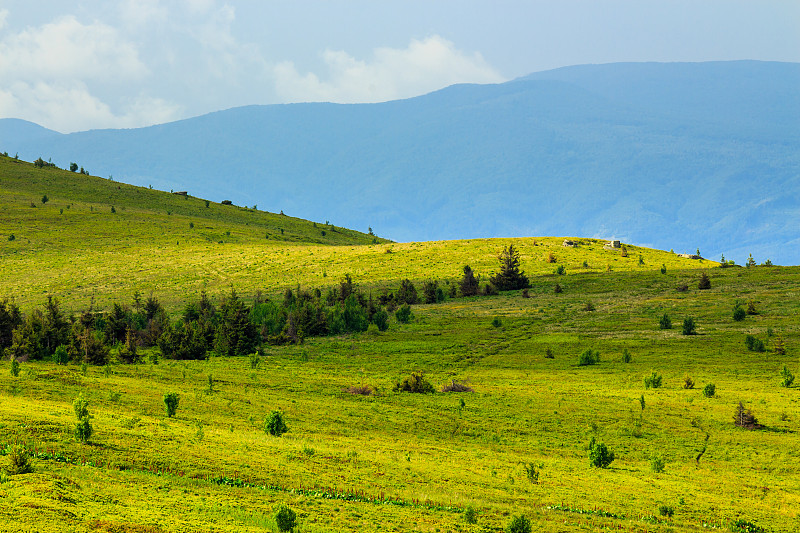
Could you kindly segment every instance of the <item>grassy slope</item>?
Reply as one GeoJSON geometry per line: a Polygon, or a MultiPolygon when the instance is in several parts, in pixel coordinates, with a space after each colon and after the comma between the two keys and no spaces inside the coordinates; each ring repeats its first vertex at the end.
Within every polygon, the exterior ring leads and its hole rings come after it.
{"type": "MultiPolygon", "coordinates": [[[[54,169],[41,169],[0,156],[0,295],[13,298],[24,307],[40,305],[49,293],[59,296],[66,310],[73,311],[86,307],[92,296],[102,308],[112,301],[130,301],[133,291],[156,294],[167,307],[174,310],[204,289],[212,295],[228,291],[232,285],[245,296],[260,290],[273,294],[296,284],[315,287],[335,284],[348,272],[357,282],[370,286],[397,284],[402,278],[456,280],[464,263],[486,276],[497,266],[496,255],[507,242],[494,239],[420,243],[373,243],[373,237],[346,229],[337,228],[250,209],[212,203],[206,209],[204,199],[188,198],[54,169]],[[42,205],[41,198],[46,194],[50,200],[42,205]]],[[[666,265],[668,269],[706,267],[717,263],[687,260],[662,251],[629,247],[629,258],[602,249],[602,241],[588,239],[577,249],[562,248],[560,238],[513,239],[520,250],[524,270],[531,274],[552,273],[556,266],[545,261],[551,251],[569,273],[604,271],[608,269],[642,271],[666,265]],[[638,265],[639,254],[644,257],[645,266],[638,265]]]]}
{"type": "MultiPolygon", "coordinates": [[[[697,267],[713,266],[657,251],[631,248],[626,259],[587,239],[578,249],[563,249],[558,239],[519,240],[524,269],[534,276],[529,300],[513,293],[413,308],[417,319],[410,325],[391,324],[389,332],[308,340],[304,346],[273,348],[255,370],[242,358],[91,368],[25,362],[17,379],[0,368],[0,443],[21,442],[32,448],[61,454],[76,465],[38,458],[35,473],[10,477],[0,484],[0,522],[7,531],[27,531],[32,521],[40,531],[246,531],[275,529],[270,514],[283,501],[298,511],[302,531],[380,530],[471,531],[504,527],[509,515],[525,512],[541,531],[624,529],[636,531],[703,530],[702,524],[723,528],[740,516],[776,531],[797,531],[800,484],[797,388],[780,388],[778,373],[785,363],[797,375],[799,268],[712,269],[710,291],[696,291],[697,267]],[[471,394],[412,395],[390,392],[394,380],[421,368],[436,385],[464,378],[477,390],[471,394]],[[81,392],[89,398],[96,434],[89,446],[74,441],[71,401],[81,392]],[[767,330],[787,338],[788,356],[747,352],[742,341],[748,332],[770,342],[767,330]],[[610,446],[618,457],[608,470],[589,469],[585,446],[593,435],[610,446]],[[423,505],[396,505],[342,500],[298,492],[301,487],[357,493],[364,498],[395,498],[423,505]],[[733,427],[733,409],[741,399],[767,428],[753,433],[733,427]],[[262,426],[271,409],[283,409],[291,431],[279,439],[265,435],[262,426]],[[754,299],[761,313],[737,324],[730,319],[734,301],[754,299]],[[182,395],[176,419],[164,419],[162,395],[171,390],[182,395]],[[278,488],[226,487],[205,481],[219,475],[278,488]],[[589,346],[602,352],[600,366],[577,368],[578,354],[589,346]],[[345,387],[365,383],[380,388],[381,395],[363,398],[342,392],[345,387]],[[682,317],[696,317],[700,335],[686,338],[678,331],[682,317]],[[664,375],[663,388],[644,390],[642,379],[654,370],[664,375]],[[539,485],[528,482],[521,463],[542,464],[539,485]],[[478,526],[466,525],[459,511],[470,504],[480,512],[478,526]],[[552,250],[569,275],[556,278],[545,258],[552,250]],[[617,518],[550,509],[555,505],[615,513],[617,518]],[[650,472],[650,458],[662,454],[668,463],[662,475],[650,472]],[[655,324],[668,311],[678,328],[660,332],[655,324]],[[660,504],[675,507],[673,519],[653,519],[660,504]],[[699,389],[710,381],[717,385],[718,397],[705,399],[699,389]],[[696,380],[696,390],[681,388],[686,373],[696,380]],[[707,452],[696,462],[705,434],[710,434],[707,452]],[[622,364],[621,353],[627,347],[634,362],[622,364]],[[686,294],[674,291],[683,282],[692,287],[686,294]],[[214,392],[206,392],[209,374],[215,379],[214,392]],[[586,301],[593,301],[596,311],[583,311],[586,301]],[[503,320],[500,329],[490,326],[493,317],[503,320]],[[549,346],[556,359],[542,357],[549,346]],[[552,292],[557,281],[565,293],[552,292]]],[[[288,218],[213,205],[207,219],[203,202],[135,189],[153,198],[150,208],[119,197],[116,215],[93,195],[81,202],[53,185],[39,193],[37,171],[21,165],[25,186],[3,175],[0,232],[14,231],[18,239],[4,245],[0,291],[27,306],[38,304],[53,290],[69,309],[92,293],[109,301],[152,289],[176,310],[185,295],[203,287],[278,290],[290,283],[317,284],[334,281],[347,271],[365,286],[391,284],[402,278],[457,278],[459,266],[467,262],[484,274],[492,269],[504,241],[328,246],[260,241],[266,226],[288,218]],[[206,242],[189,231],[188,221],[213,227],[215,238],[226,228],[240,241],[206,242]],[[71,203],[73,229],[56,237],[48,228],[60,220],[59,203],[71,203]],[[44,206],[28,207],[45,193],[52,199],[44,206]],[[180,206],[195,203],[194,214],[179,214],[180,206]]],[[[299,241],[314,227],[296,220],[299,241]]],[[[127,187],[101,180],[113,193],[127,187]]]]}

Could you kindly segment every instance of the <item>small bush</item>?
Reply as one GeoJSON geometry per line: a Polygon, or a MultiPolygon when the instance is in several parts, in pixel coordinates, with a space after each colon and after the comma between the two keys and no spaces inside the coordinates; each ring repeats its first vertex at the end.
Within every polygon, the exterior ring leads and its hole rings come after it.
{"type": "Polygon", "coordinates": [[[477,512],[472,506],[468,506],[464,511],[463,517],[466,523],[471,524],[477,524],[477,512]]]}
{"type": "Polygon", "coordinates": [[[559,294],[563,292],[563,288],[557,282],[554,288],[554,292],[557,294],[559,294]]]}
{"type": "Polygon", "coordinates": [[[538,484],[540,472],[541,467],[542,468],[543,464],[526,463],[524,461],[522,464],[526,477],[532,484],[538,484]]]}
{"type": "Polygon", "coordinates": [[[589,447],[589,459],[591,467],[606,468],[614,461],[615,457],[614,453],[608,449],[604,443],[596,443],[593,437],[589,447]]]}
{"type": "Polygon", "coordinates": [[[175,415],[179,402],[179,395],[173,392],[171,393],[166,393],[163,398],[164,404],[167,417],[171,418],[175,415]]]}
{"type": "Polygon", "coordinates": [[[296,513],[290,508],[284,504],[275,512],[274,519],[278,528],[282,532],[293,531],[296,526],[296,513]]]}
{"type": "Polygon", "coordinates": [[[662,317],[659,320],[659,328],[663,330],[672,329],[672,325],[671,320],[668,314],[664,313],[662,317]]]}
{"type": "Polygon", "coordinates": [[[655,473],[662,473],[664,470],[666,465],[665,461],[662,456],[656,456],[651,459],[650,466],[651,464],[651,470],[655,473]]]}
{"type": "Polygon", "coordinates": [[[753,300],[749,300],[747,305],[747,309],[746,311],[747,315],[757,315],[758,313],[757,309],[753,300]]]}
{"type": "Polygon", "coordinates": [[[16,238],[14,234],[10,234],[8,237],[8,241],[14,241],[16,238]]]}
{"type": "Polygon", "coordinates": [[[596,309],[594,304],[590,301],[587,301],[584,305],[583,310],[589,312],[593,311],[596,309]]]}
{"type": "Polygon", "coordinates": [[[410,322],[413,316],[411,312],[411,307],[407,304],[405,304],[396,311],[395,316],[398,322],[405,324],[410,322]]]}
{"type": "Polygon", "coordinates": [[[25,448],[20,445],[8,445],[5,450],[5,454],[8,458],[8,465],[5,470],[8,475],[13,475],[30,473],[34,471],[33,465],[29,455],[25,448]]]}
{"type": "Polygon", "coordinates": [[[683,388],[686,389],[693,389],[695,385],[694,381],[693,380],[690,376],[686,375],[683,379],[683,388]]]}
{"type": "Polygon", "coordinates": [[[496,328],[500,328],[502,326],[502,322],[500,318],[498,317],[494,317],[492,321],[491,325],[496,328]]]}
{"type": "Polygon", "coordinates": [[[20,371],[20,367],[19,363],[16,359],[12,359],[11,362],[10,368],[10,372],[13,377],[18,377],[20,371]]]}
{"type": "Polygon", "coordinates": [[[682,333],[684,335],[696,335],[696,323],[692,317],[688,317],[683,320],[682,333]]]}
{"type": "Polygon", "coordinates": [[[221,205],[232,205],[232,201],[230,200],[223,200],[221,203],[221,205]]]}
{"type": "Polygon", "coordinates": [[[758,352],[765,352],[765,347],[764,342],[757,338],[751,335],[747,335],[745,339],[745,344],[748,350],[758,352]]]}
{"type": "Polygon", "coordinates": [[[746,313],[744,309],[738,304],[737,303],[734,307],[733,314],[733,320],[736,321],[742,321],[746,318],[746,313]]]}
{"type": "Polygon", "coordinates": [[[497,289],[493,284],[489,283],[487,283],[484,288],[483,294],[486,296],[494,296],[499,294],[498,290],[497,289]]]}
{"type": "Polygon", "coordinates": [[[452,379],[451,384],[444,385],[442,388],[442,392],[474,392],[474,389],[463,383],[452,379]]]}
{"type": "Polygon", "coordinates": [[[547,260],[548,263],[556,263],[556,258],[552,252],[551,251],[548,255],[547,260]]]}
{"type": "Polygon", "coordinates": [[[288,427],[285,423],[282,412],[277,410],[271,412],[270,416],[265,423],[265,431],[273,436],[279,437],[288,431],[288,427]]]}
{"type": "Polygon", "coordinates": [[[703,272],[700,277],[700,278],[698,282],[698,289],[701,290],[707,290],[711,288],[711,284],[710,279],[707,273],[703,272]]]}
{"type": "Polygon", "coordinates": [[[756,418],[749,409],[746,409],[741,401],[740,401],[736,409],[734,417],[735,425],[745,429],[760,429],[762,426],[758,422],[756,418]]]}
{"type": "Polygon", "coordinates": [[[90,403],[85,399],[81,393],[73,402],[73,407],[75,415],[78,420],[85,418],[89,416],[88,404],[90,403]]]}
{"type": "Polygon", "coordinates": [[[394,386],[393,391],[398,392],[427,393],[434,393],[435,389],[431,383],[425,379],[422,372],[412,372],[412,374],[401,381],[398,381],[394,386]]]}
{"type": "Polygon", "coordinates": [[[383,332],[387,330],[389,325],[389,315],[384,309],[380,309],[373,314],[372,321],[377,327],[379,331],[383,332]]]}
{"type": "Polygon", "coordinates": [[[705,385],[702,392],[703,392],[704,397],[709,398],[714,397],[715,395],[715,385],[712,383],[710,383],[705,385]]]}
{"type": "Polygon", "coordinates": [[[662,376],[653,371],[650,376],[646,376],[644,379],[644,384],[646,389],[653,388],[660,388],[662,384],[662,376]]]}
{"type": "Polygon", "coordinates": [[[87,443],[91,437],[93,433],[93,429],[90,423],[90,418],[87,416],[78,420],[74,433],[75,438],[81,442],[87,443]]]}
{"type": "Polygon", "coordinates": [[[529,290],[530,289],[527,288],[523,289],[521,294],[523,298],[530,298],[529,291],[529,290]]]}
{"type": "Polygon", "coordinates": [[[530,533],[532,530],[531,522],[523,515],[518,515],[520,516],[515,516],[510,520],[505,529],[506,533],[530,533]]]}
{"type": "Polygon", "coordinates": [[[555,273],[558,275],[562,275],[562,276],[566,274],[566,270],[564,266],[562,265],[560,265],[556,268],[555,273]]]}
{"type": "Polygon", "coordinates": [[[660,272],[661,274],[665,274],[667,273],[667,269],[665,265],[666,264],[662,264],[661,269],[660,267],[660,272]]]}
{"type": "Polygon", "coordinates": [[[356,395],[368,396],[372,395],[374,391],[373,388],[368,385],[362,385],[360,386],[351,386],[345,389],[345,391],[351,394],[356,395]]]}
{"type": "Polygon", "coordinates": [[[688,290],[688,285],[686,284],[682,284],[678,286],[677,285],[676,290],[679,292],[687,292],[688,290]]]}
{"type": "Polygon", "coordinates": [[[63,345],[59,345],[54,352],[53,356],[53,360],[56,364],[65,365],[69,362],[69,356],[67,348],[63,345]]]}
{"type": "Polygon", "coordinates": [[[632,357],[628,349],[626,347],[623,351],[622,358],[622,362],[625,363],[629,363],[632,361],[632,357]]]}
{"type": "Polygon", "coordinates": [[[552,349],[549,347],[547,347],[545,351],[545,356],[543,357],[550,359],[554,359],[554,355],[552,349]]]}
{"type": "Polygon", "coordinates": [[[580,356],[578,365],[581,366],[593,365],[599,363],[600,359],[600,352],[590,349],[586,349],[580,356]]]}
{"type": "Polygon", "coordinates": [[[782,380],[781,385],[788,388],[792,386],[794,380],[794,376],[788,369],[785,364],[781,373],[782,380]]]}
{"type": "Polygon", "coordinates": [[[659,513],[661,516],[668,517],[672,517],[674,513],[674,511],[673,507],[666,505],[660,505],[659,508],[659,513]]]}

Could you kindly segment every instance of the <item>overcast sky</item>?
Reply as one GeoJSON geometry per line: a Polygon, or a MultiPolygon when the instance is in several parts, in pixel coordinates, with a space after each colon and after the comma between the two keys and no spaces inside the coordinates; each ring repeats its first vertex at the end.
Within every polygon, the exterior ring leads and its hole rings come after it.
{"type": "Polygon", "coordinates": [[[501,82],[536,71],[577,64],[628,61],[695,61],[749,59],[800,62],[800,0],[550,0],[346,0],[230,0],[0,0],[0,118],[22,118],[62,132],[99,128],[139,127],[242,105],[313,101],[374,102],[410,97],[461,82],[486,83],[501,82]]]}

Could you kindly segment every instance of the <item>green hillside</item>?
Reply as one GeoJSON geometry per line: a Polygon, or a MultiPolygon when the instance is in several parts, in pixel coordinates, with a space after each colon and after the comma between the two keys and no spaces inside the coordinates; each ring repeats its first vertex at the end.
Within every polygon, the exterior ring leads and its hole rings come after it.
{"type": "MultiPolygon", "coordinates": [[[[373,236],[250,209],[221,205],[0,158],[0,300],[13,299],[25,316],[5,352],[23,354],[19,361],[0,360],[0,530],[11,532],[221,532],[279,531],[275,512],[284,504],[296,512],[297,532],[372,531],[502,531],[520,514],[532,522],[531,531],[680,531],[787,532],[800,530],[800,390],[789,378],[800,373],[800,267],[719,268],[719,263],[633,246],[608,251],[600,239],[576,238],[577,247],[563,247],[563,237],[373,244],[373,236]],[[130,335],[198,331],[204,310],[190,306],[205,289],[217,307],[216,336],[238,308],[249,321],[286,309],[292,318],[311,310],[329,321],[330,335],[299,335],[299,344],[269,344],[289,339],[261,329],[259,345],[236,356],[221,356],[218,341],[197,360],[178,360],[167,344],[142,345],[136,358],[127,353],[130,335]],[[379,296],[398,289],[406,277],[421,291],[424,280],[438,281],[437,303],[412,305],[407,323],[392,311],[382,332],[375,319],[350,333],[332,333],[333,320],[359,313],[370,296],[384,312],[379,296]],[[464,298],[459,287],[463,265],[471,265],[484,286],[508,243],[520,249],[520,266],[530,278],[530,288],[464,298]],[[41,312],[49,294],[58,298],[68,320],[70,361],[29,358],[26,343],[49,318],[41,312]],[[133,293],[157,297],[167,311],[149,319],[133,303],[133,293]],[[434,391],[422,394],[398,390],[413,373],[421,373],[434,391]],[[92,341],[109,346],[107,365],[85,364],[92,341]],[[615,457],[605,468],[590,465],[602,443],[615,457]],[[273,412],[280,412],[289,431],[276,437],[269,430],[273,412]],[[128,337],[108,337],[118,316],[127,321],[128,337]],[[736,426],[739,402],[758,420],[736,426]],[[165,414],[165,395],[178,394],[175,416],[165,414]],[[88,415],[78,422],[77,398],[88,400],[88,415]],[[355,281],[352,297],[343,298],[346,274],[355,281]],[[446,386],[472,389],[445,393],[446,386]],[[699,289],[704,273],[711,287],[699,289]],[[84,312],[94,297],[94,315],[84,312]]],[[[10,317],[0,311],[0,334],[10,317]]]]}
{"type": "Polygon", "coordinates": [[[615,271],[647,271],[665,266],[670,270],[716,267],[713,261],[684,259],[664,251],[627,246],[628,256],[603,249],[604,240],[580,239],[578,248],[562,248],[562,238],[488,239],[418,243],[396,243],[343,228],[237,206],[223,205],[197,198],[171,194],[53,168],[37,168],[31,164],[0,156],[0,296],[12,298],[22,307],[41,305],[48,294],[57,295],[67,310],[76,311],[87,307],[92,297],[103,308],[114,302],[129,301],[134,291],[156,295],[168,309],[175,310],[204,290],[213,296],[234,288],[247,297],[260,290],[272,295],[294,286],[317,287],[333,286],[347,273],[365,287],[397,286],[404,277],[417,281],[428,279],[457,280],[465,263],[486,277],[496,268],[496,256],[504,246],[512,242],[519,248],[524,269],[531,274],[553,274],[558,265],[564,265],[567,274],[615,271]],[[552,252],[557,263],[547,262],[552,252]]]}

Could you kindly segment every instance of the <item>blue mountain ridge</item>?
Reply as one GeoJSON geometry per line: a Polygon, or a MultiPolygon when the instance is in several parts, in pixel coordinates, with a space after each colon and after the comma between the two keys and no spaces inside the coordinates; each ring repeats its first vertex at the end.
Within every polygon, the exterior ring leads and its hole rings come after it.
{"type": "Polygon", "coordinates": [[[400,241],[523,236],[595,236],[680,252],[696,252],[716,260],[723,254],[741,264],[751,252],[758,262],[768,258],[777,264],[800,264],[800,64],[750,61],[696,63],[626,63],[564,67],[493,85],[457,85],[415,98],[375,104],[312,103],[240,107],[152,127],[123,130],[95,130],[64,135],[0,120],[0,148],[30,160],[40,156],[66,168],[72,160],[98,175],[125,182],[168,190],[188,190],[191,195],[232,202],[362,230],[371,227],[381,236],[400,241]]]}

